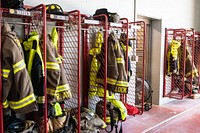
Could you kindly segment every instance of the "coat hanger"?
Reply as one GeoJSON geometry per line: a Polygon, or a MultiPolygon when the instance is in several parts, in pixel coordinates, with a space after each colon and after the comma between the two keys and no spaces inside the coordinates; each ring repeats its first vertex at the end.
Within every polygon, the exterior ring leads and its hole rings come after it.
{"type": "Polygon", "coordinates": [[[15,25],[16,24],[12,25],[11,30],[11,31],[15,32],[15,25]]]}

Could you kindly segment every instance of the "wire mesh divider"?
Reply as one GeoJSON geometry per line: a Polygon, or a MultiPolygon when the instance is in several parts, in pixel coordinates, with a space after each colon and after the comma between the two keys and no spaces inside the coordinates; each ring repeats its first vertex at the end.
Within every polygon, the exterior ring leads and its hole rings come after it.
{"type": "Polygon", "coordinates": [[[195,36],[194,51],[194,65],[195,65],[197,69],[197,74],[198,72],[196,79],[192,79],[196,81],[192,81],[194,82],[194,86],[196,90],[194,91],[198,91],[199,94],[200,92],[200,77],[199,79],[200,72],[200,68],[199,70],[200,66],[200,32],[195,32],[195,36]]]}
{"type": "Polygon", "coordinates": [[[132,50],[130,53],[130,63],[132,74],[130,77],[129,86],[129,91],[126,97],[126,99],[127,103],[136,107],[140,110],[140,114],[142,114],[144,110],[144,108],[145,94],[149,95],[147,91],[147,94],[144,89],[145,87],[145,62],[144,64],[145,58],[145,48],[146,26],[145,22],[141,21],[138,21],[134,22],[130,22],[129,25],[129,35],[128,37],[130,45],[131,43],[132,50]]]}
{"type": "MultiPolygon", "coordinates": [[[[45,6],[41,4],[35,7],[28,11],[26,11],[11,9],[2,8],[2,13],[0,18],[2,23],[2,21],[4,21],[11,25],[14,25],[15,27],[21,29],[19,30],[21,31],[16,33],[21,37],[23,38],[29,33],[26,31],[35,31],[39,33],[40,34],[45,34],[46,32],[46,11],[45,6]],[[20,32],[24,30],[26,32],[22,33],[24,32],[20,32]]],[[[46,132],[47,132],[46,128],[47,128],[46,122],[47,124],[47,119],[45,119],[45,117],[47,114],[47,109],[45,108],[40,112],[37,111],[25,114],[21,114],[18,116],[23,118],[33,120],[36,122],[37,122],[38,127],[41,126],[40,131],[41,133],[46,132]],[[41,121],[40,117],[44,119],[41,121]],[[32,115],[34,112],[34,116],[32,115]],[[25,116],[20,116],[23,115],[25,116]]],[[[5,123],[1,122],[0,127],[0,131],[3,132],[4,132],[4,124],[5,123]]],[[[44,36],[43,35],[41,39],[44,40],[42,45],[45,49],[45,43],[46,37],[44,36]]],[[[46,51],[44,48],[44,62],[45,60],[46,51]]],[[[2,101],[2,87],[1,90],[0,98],[2,101]]],[[[44,76],[44,88],[46,88],[45,84],[46,80],[44,76]]],[[[2,113],[0,119],[3,120],[3,116],[2,113]]],[[[44,69],[44,74],[46,71],[46,69],[44,69]]],[[[2,85],[2,79],[1,81],[1,87],[2,85]]],[[[3,110],[1,105],[1,111],[3,110]]],[[[1,104],[2,106],[2,102],[1,100],[1,104]]],[[[44,96],[46,95],[45,93],[44,96]]]]}
{"type": "Polygon", "coordinates": [[[193,62],[194,60],[194,30],[180,29],[167,29],[166,27],[165,34],[165,42],[164,63],[164,75],[163,80],[164,85],[163,92],[163,96],[178,99],[182,99],[191,95],[192,91],[192,74],[187,74],[192,72],[194,68],[193,62]],[[174,40],[179,42],[180,46],[173,50],[177,50],[177,65],[178,66],[174,65],[173,66],[172,57],[170,57],[171,48],[172,50],[171,44],[177,42],[173,42],[174,40]]]}

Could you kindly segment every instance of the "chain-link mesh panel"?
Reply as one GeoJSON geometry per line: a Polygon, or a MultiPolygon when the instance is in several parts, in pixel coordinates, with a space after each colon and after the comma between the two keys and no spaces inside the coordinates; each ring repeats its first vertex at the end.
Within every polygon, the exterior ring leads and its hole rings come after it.
{"type": "Polygon", "coordinates": [[[166,28],[165,54],[165,64],[166,62],[164,69],[164,96],[166,97],[170,97],[174,98],[181,99],[190,95],[191,93],[191,88],[192,76],[191,72],[193,71],[193,47],[194,39],[193,32],[185,30],[186,29],[171,29],[167,30],[166,28]]]}
{"type": "Polygon", "coordinates": [[[60,35],[62,41],[60,44],[61,54],[64,60],[63,59],[63,64],[67,80],[70,86],[72,95],[72,99],[71,97],[70,99],[65,101],[65,105],[67,109],[77,108],[78,106],[78,71],[78,62],[79,64],[78,55],[78,51],[79,53],[78,46],[78,33],[79,31],[77,23],[66,23],[63,25],[69,28],[65,29],[61,29],[62,31],[61,33],[60,31],[61,37],[60,35]]]}
{"type": "Polygon", "coordinates": [[[194,79],[193,77],[193,85],[194,83],[193,93],[198,93],[196,92],[200,93],[200,87],[199,89],[200,85],[200,80],[199,76],[200,72],[199,67],[200,69],[200,34],[198,31],[196,34],[195,32],[195,37],[194,52],[195,50],[194,55],[194,65],[196,66],[197,72],[198,73],[194,79]]]}
{"type": "MultiPolygon", "coordinates": [[[[137,108],[141,110],[141,114],[143,112],[144,98],[144,82],[144,71],[145,47],[145,43],[144,45],[145,39],[145,23],[143,22],[132,22],[134,23],[130,23],[129,32],[129,43],[131,44],[132,48],[132,50],[129,56],[130,58],[130,64],[132,73],[130,77],[129,86],[129,91],[127,95],[127,102],[132,105],[137,107],[137,108]]],[[[150,94],[149,91],[150,88],[147,85],[147,93],[145,93],[147,96],[145,97],[149,97],[150,94]]]]}

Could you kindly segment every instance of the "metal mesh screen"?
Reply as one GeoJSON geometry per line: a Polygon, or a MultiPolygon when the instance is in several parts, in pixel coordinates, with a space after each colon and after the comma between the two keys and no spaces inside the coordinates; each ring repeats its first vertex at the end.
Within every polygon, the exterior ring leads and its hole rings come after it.
{"type": "MultiPolygon", "coordinates": [[[[130,75],[129,87],[129,91],[127,95],[127,103],[137,107],[137,108],[141,110],[141,114],[143,112],[144,98],[144,71],[145,49],[144,43],[145,41],[145,23],[143,22],[132,22],[134,23],[130,23],[129,32],[129,44],[130,42],[132,46],[132,50],[130,56],[130,62],[132,73],[131,77],[130,75]]],[[[149,95],[151,94],[146,94],[149,95]]]]}
{"type": "Polygon", "coordinates": [[[78,71],[78,61],[79,63],[78,56],[78,30],[79,32],[78,28],[77,23],[71,24],[73,23],[66,23],[63,25],[69,28],[65,29],[62,29],[62,32],[59,32],[62,34],[61,38],[63,42],[60,42],[60,44],[61,54],[64,60],[63,61],[63,65],[64,67],[67,80],[69,83],[71,90],[72,96],[73,97],[68,100],[65,101],[65,104],[67,108],[77,108],[78,106],[78,71]]]}
{"type": "Polygon", "coordinates": [[[200,71],[199,69],[200,65],[200,34],[198,31],[196,34],[195,32],[195,37],[194,52],[194,65],[196,66],[198,74],[196,78],[197,79],[193,79],[194,85],[194,86],[198,91],[199,94],[200,92],[200,88],[199,90],[200,85],[200,81],[199,77],[200,71]]]}

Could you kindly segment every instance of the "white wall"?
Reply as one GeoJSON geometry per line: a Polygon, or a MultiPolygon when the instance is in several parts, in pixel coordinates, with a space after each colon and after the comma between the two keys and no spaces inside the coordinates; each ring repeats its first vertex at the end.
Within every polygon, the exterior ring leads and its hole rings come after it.
{"type": "Polygon", "coordinates": [[[199,0],[137,0],[137,10],[138,14],[147,16],[155,18],[162,18],[163,21],[163,25],[170,28],[170,27],[174,28],[176,27],[180,27],[189,28],[194,27],[197,16],[195,18],[196,13],[195,12],[199,7],[199,0]]]}
{"type": "Polygon", "coordinates": [[[69,0],[26,0],[24,1],[26,5],[32,5],[34,6],[42,3],[45,4],[50,4],[55,3],[53,4],[58,4],[62,7],[64,11],[79,10],[80,10],[82,14],[85,14],[92,15],[95,13],[96,9],[103,8],[107,8],[109,12],[116,12],[120,15],[121,19],[123,17],[127,18],[132,21],[133,20],[133,16],[134,2],[133,0],[125,0],[127,1],[121,0],[73,0],[75,1],[69,0]]]}
{"type": "Polygon", "coordinates": [[[195,27],[197,27],[197,30],[200,31],[200,0],[196,0],[195,9],[195,16],[196,18],[195,23],[195,27]]]}
{"type": "Polygon", "coordinates": [[[194,28],[199,31],[200,19],[200,12],[199,14],[200,8],[200,1],[198,0],[137,0],[137,14],[140,15],[152,18],[154,18],[153,24],[152,26],[153,36],[152,40],[153,44],[152,57],[152,87],[154,90],[154,97],[153,102],[157,104],[162,104],[166,102],[169,102],[169,99],[161,97],[163,96],[163,66],[164,54],[163,56],[164,50],[164,32],[165,28],[194,28]]]}

